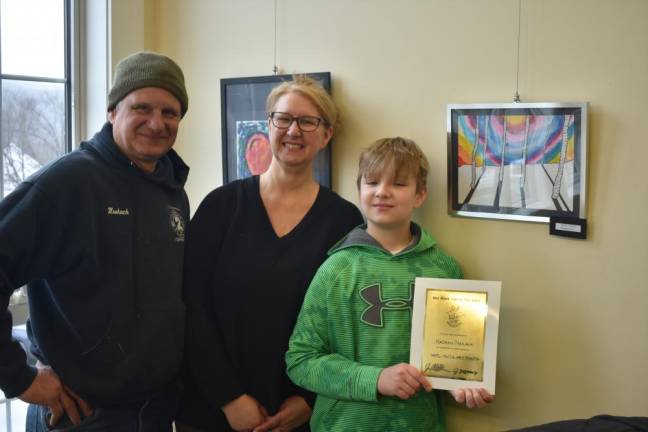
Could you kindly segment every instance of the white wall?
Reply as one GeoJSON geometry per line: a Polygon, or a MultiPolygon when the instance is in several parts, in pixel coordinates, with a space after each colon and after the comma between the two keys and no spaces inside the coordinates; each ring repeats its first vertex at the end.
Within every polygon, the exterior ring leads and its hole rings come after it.
{"type": "Polygon", "coordinates": [[[144,50],[146,41],[145,34],[146,27],[145,12],[145,0],[108,0],[110,7],[111,24],[110,25],[110,43],[111,69],[123,58],[135,52],[144,50]]]}
{"type": "Polygon", "coordinates": [[[144,0],[78,0],[75,19],[77,20],[79,36],[75,48],[75,55],[79,57],[78,68],[74,76],[77,93],[75,100],[75,109],[79,114],[79,121],[76,128],[75,144],[89,138],[102,127],[106,120],[107,94],[111,85],[113,68],[120,59],[134,52],[145,49],[145,14],[144,0]]]}
{"type": "Polygon", "coordinates": [[[103,124],[106,120],[106,103],[110,80],[109,53],[109,22],[108,15],[109,11],[108,0],[95,0],[93,1],[79,1],[75,3],[78,7],[74,18],[77,22],[78,38],[75,38],[75,54],[78,58],[78,68],[74,71],[75,103],[74,109],[79,114],[77,118],[75,144],[92,136],[103,124]]]}

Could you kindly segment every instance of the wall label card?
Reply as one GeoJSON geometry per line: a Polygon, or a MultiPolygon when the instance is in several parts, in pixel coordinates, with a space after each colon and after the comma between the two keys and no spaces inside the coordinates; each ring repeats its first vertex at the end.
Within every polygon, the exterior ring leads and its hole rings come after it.
{"type": "Polygon", "coordinates": [[[587,233],[587,222],[585,219],[561,217],[550,217],[550,234],[553,235],[568,237],[582,239],[586,239],[587,233]]]}

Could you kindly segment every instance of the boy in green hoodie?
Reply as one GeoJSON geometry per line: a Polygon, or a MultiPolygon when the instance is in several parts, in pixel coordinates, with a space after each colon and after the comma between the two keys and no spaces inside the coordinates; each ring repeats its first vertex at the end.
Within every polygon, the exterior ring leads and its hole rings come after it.
{"type": "MultiPolygon", "coordinates": [[[[361,154],[357,181],[361,208],[367,220],[366,225],[356,228],[332,248],[328,260],[320,267],[309,288],[289,344],[286,358],[288,375],[296,384],[316,393],[317,397],[310,425],[314,432],[379,431],[439,432],[446,430],[442,401],[420,370],[408,364],[414,277],[461,278],[462,274],[456,261],[439,249],[431,236],[411,220],[413,211],[422,205],[426,197],[426,182],[429,165],[425,155],[413,141],[397,137],[378,140],[361,154]]],[[[495,398],[483,389],[470,388],[451,392],[456,401],[472,408],[486,406],[495,398]]]]}

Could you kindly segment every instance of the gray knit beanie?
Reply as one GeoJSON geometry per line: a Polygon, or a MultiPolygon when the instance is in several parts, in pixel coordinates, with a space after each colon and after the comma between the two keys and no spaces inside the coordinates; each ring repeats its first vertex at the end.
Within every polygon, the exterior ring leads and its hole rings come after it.
{"type": "Polygon", "coordinates": [[[158,87],[166,90],[173,94],[181,103],[181,115],[184,116],[188,108],[188,97],[185,86],[183,73],[179,66],[167,56],[151,52],[137,52],[126,57],[117,64],[114,75],[113,85],[108,95],[108,111],[114,109],[118,102],[136,89],[147,87],[158,87]]]}

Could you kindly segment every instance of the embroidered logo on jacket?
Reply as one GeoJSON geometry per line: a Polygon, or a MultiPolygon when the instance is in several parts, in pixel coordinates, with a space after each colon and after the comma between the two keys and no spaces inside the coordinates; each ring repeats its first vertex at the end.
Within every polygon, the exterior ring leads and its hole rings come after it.
{"type": "Polygon", "coordinates": [[[184,241],[185,235],[185,222],[183,217],[179,209],[174,207],[168,206],[169,210],[170,224],[175,234],[175,241],[180,242],[184,241]]]}
{"type": "Polygon", "coordinates": [[[361,316],[361,321],[369,325],[376,327],[383,327],[384,324],[383,311],[386,310],[394,311],[399,310],[411,310],[413,303],[414,282],[410,282],[409,287],[409,297],[406,299],[399,298],[383,299],[382,294],[382,286],[378,283],[361,289],[359,293],[361,298],[369,305],[363,312],[361,316]]]}
{"type": "Polygon", "coordinates": [[[108,206],[107,209],[107,213],[108,215],[121,216],[126,216],[130,215],[129,210],[128,208],[124,209],[108,206]]]}

